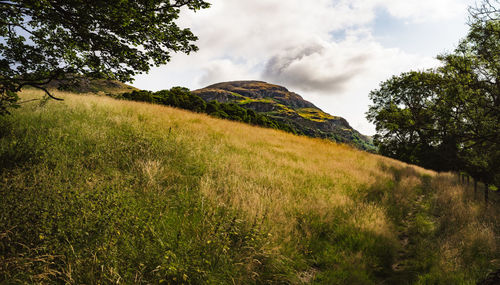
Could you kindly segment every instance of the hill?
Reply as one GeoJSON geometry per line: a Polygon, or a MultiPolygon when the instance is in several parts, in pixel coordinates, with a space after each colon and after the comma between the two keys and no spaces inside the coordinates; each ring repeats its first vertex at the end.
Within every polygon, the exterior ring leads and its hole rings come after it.
{"type": "MultiPolygon", "coordinates": [[[[0,118],[0,259],[0,283],[140,284],[270,284],[473,284],[498,268],[500,233],[498,205],[483,206],[482,199],[476,199],[471,187],[460,184],[453,174],[440,174],[328,141],[257,127],[163,106],[115,99],[105,96],[82,96],[58,92],[63,102],[50,101],[44,105],[33,102],[24,104],[10,116],[0,118]]],[[[20,95],[23,99],[38,98],[41,93],[29,90],[20,95]]]]}
{"type": "Polygon", "coordinates": [[[134,87],[116,80],[102,79],[91,79],[83,77],[72,81],[58,80],[53,80],[49,83],[44,86],[51,90],[57,90],[61,89],[68,92],[77,93],[102,93],[111,95],[122,94],[120,93],[130,92],[138,89],[134,87]]]}
{"type": "Polygon", "coordinates": [[[313,137],[326,138],[337,142],[348,143],[365,150],[374,150],[375,148],[370,138],[362,135],[358,131],[354,130],[344,118],[333,116],[324,112],[313,104],[305,100],[299,95],[290,91],[284,87],[260,81],[234,81],[215,84],[192,92],[208,102],[213,100],[224,103],[236,103],[243,107],[269,116],[285,123],[291,125],[305,135],[313,137]]]}

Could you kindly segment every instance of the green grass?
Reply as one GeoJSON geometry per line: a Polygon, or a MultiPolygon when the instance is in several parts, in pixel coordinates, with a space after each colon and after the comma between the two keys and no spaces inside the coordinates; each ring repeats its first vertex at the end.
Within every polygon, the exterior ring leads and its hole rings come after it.
{"type": "Polygon", "coordinates": [[[266,98],[256,99],[245,97],[244,96],[242,100],[237,103],[240,104],[247,104],[257,102],[263,103],[267,103],[272,104],[276,102],[269,98],[266,98]]]}
{"type": "Polygon", "coordinates": [[[312,121],[320,122],[324,122],[327,120],[331,119],[335,119],[336,117],[330,115],[321,111],[321,110],[313,108],[302,108],[297,110],[297,113],[304,118],[308,119],[312,121]]]}
{"type": "MultiPolygon", "coordinates": [[[[140,283],[233,284],[304,283],[329,284],[473,284],[500,265],[498,205],[486,208],[471,196],[471,189],[457,184],[452,174],[439,174],[322,140],[296,136],[282,132],[259,128],[166,107],[116,100],[110,98],[59,93],[66,100],[62,103],[50,101],[42,106],[35,102],[25,104],[10,116],[0,118],[0,271],[0,283],[59,283],[82,284],[140,283]]],[[[30,90],[21,96],[26,99],[41,95],[30,90]]]]}

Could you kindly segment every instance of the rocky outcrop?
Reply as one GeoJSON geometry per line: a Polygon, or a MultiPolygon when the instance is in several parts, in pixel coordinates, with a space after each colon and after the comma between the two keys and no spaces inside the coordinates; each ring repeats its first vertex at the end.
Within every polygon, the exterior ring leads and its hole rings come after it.
{"type": "Polygon", "coordinates": [[[233,93],[232,92],[220,89],[210,88],[206,88],[201,92],[193,91],[193,93],[199,96],[203,99],[208,102],[213,101],[217,101],[221,103],[225,103],[238,101],[243,97],[239,96],[238,96],[233,93]]]}
{"type": "Polygon", "coordinates": [[[250,98],[255,99],[272,98],[278,103],[295,108],[317,108],[315,105],[305,100],[299,95],[293,92],[290,92],[287,88],[261,81],[234,81],[230,82],[218,83],[196,91],[204,90],[199,93],[204,93],[208,90],[223,90],[232,92],[250,98]]]}

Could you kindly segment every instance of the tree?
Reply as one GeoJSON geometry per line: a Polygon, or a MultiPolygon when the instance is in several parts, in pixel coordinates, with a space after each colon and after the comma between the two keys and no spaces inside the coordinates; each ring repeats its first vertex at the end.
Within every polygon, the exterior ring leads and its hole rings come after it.
{"type": "Polygon", "coordinates": [[[377,133],[374,137],[375,144],[379,145],[379,152],[384,155],[402,160],[406,162],[440,170],[449,170],[452,164],[444,162],[452,160],[448,146],[448,136],[440,126],[436,110],[437,103],[442,92],[443,76],[431,70],[423,72],[414,71],[395,76],[381,84],[380,89],[370,92],[370,98],[374,103],[367,113],[368,120],[376,124],[377,133]]]}
{"type": "Polygon", "coordinates": [[[459,143],[458,155],[463,163],[463,169],[475,178],[489,184],[500,185],[500,37],[500,1],[487,0],[474,7],[470,8],[470,18],[469,22],[470,28],[468,35],[459,45],[453,54],[438,57],[444,64],[440,71],[446,78],[452,92],[448,92],[445,102],[447,108],[453,110],[455,114],[454,123],[460,138],[459,143]]]}
{"type": "Polygon", "coordinates": [[[372,91],[370,95],[373,103],[367,114],[367,118],[376,124],[377,132],[375,138],[381,153],[390,156],[437,170],[458,170],[467,172],[476,179],[488,184],[500,185],[500,1],[486,0],[477,6],[470,9],[471,16],[469,33],[453,53],[439,56],[443,66],[424,72],[411,72],[402,74],[382,83],[380,89],[372,91]]]}
{"type": "Polygon", "coordinates": [[[130,81],[135,74],[149,71],[150,67],[168,62],[171,52],[183,52],[188,54],[198,49],[193,43],[198,38],[187,28],[180,28],[174,21],[179,17],[180,9],[184,7],[194,11],[209,7],[209,3],[202,0],[57,0],[0,0],[0,113],[5,112],[7,106],[16,103],[16,93],[26,86],[31,86],[45,90],[48,96],[54,97],[42,86],[52,80],[66,80],[70,83],[79,77],[115,79],[124,82],[130,81]]]}

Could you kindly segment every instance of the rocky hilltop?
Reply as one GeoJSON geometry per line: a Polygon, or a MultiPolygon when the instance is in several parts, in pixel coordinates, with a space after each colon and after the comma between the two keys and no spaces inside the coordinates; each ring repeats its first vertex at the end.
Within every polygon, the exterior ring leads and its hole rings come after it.
{"type": "Polygon", "coordinates": [[[256,111],[256,112],[265,114],[273,118],[291,125],[305,135],[330,139],[337,142],[348,143],[365,150],[373,150],[374,148],[370,138],[364,136],[350,126],[348,122],[342,117],[333,116],[323,111],[310,102],[305,100],[298,94],[290,91],[284,87],[260,81],[234,81],[214,84],[198,90],[193,91],[193,93],[208,102],[213,101],[217,101],[221,103],[235,103],[242,107],[256,111]]]}

